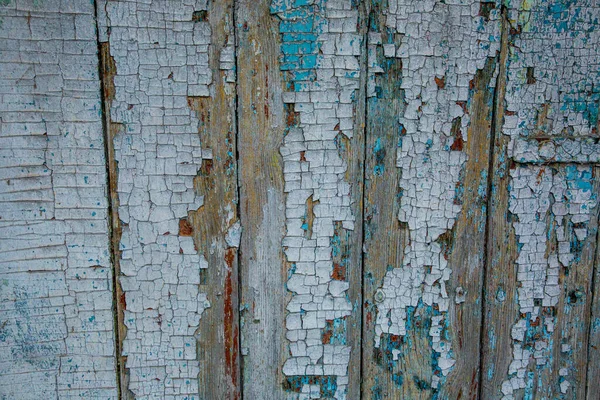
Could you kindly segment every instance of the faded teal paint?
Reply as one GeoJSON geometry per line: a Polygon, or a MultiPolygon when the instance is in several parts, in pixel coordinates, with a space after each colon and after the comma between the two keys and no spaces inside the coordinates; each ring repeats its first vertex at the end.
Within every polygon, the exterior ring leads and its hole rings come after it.
{"type": "Polygon", "coordinates": [[[491,363],[487,371],[487,377],[488,381],[491,381],[493,377],[495,368],[495,365],[492,363],[491,363]]]}
{"type": "Polygon", "coordinates": [[[337,376],[289,376],[285,378],[284,387],[287,391],[299,393],[301,392],[304,385],[320,385],[320,394],[321,398],[333,398],[337,390],[337,376]]]}
{"type": "Polygon", "coordinates": [[[497,337],[495,335],[495,327],[492,326],[488,332],[488,338],[491,350],[495,350],[497,341],[497,337]]]}
{"type": "Polygon", "coordinates": [[[385,155],[386,157],[385,143],[382,144],[381,138],[377,138],[373,149],[373,153],[376,163],[374,169],[374,176],[380,176],[384,174],[385,168],[385,155]]]}

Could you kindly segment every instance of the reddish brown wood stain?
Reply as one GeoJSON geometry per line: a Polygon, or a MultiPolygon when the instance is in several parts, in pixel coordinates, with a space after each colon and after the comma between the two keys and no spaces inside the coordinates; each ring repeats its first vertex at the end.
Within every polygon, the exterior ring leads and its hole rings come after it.
{"type": "Polygon", "coordinates": [[[225,283],[224,298],[224,338],[226,371],[227,375],[231,378],[231,382],[233,390],[233,398],[239,398],[239,389],[237,386],[238,379],[237,375],[239,366],[238,361],[239,333],[239,328],[235,316],[235,308],[234,301],[237,293],[234,294],[234,286],[238,286],[233,281],[232,272],[234,268],[234,263],[236,255],[236,248],[229,248],[225,254],[225,261],[228,267],[225,283]]]}
{"type": "Polygon", "coordinates": [[[180,219],[179,224],[179,236],[192,236],[193,234],[193,227],[186,217],[182,219],[180,219]]]}

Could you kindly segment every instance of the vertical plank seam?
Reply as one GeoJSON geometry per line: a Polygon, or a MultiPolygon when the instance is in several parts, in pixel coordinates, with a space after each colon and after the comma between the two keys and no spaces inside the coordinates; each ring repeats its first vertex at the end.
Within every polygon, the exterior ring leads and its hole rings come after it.
{"type": "MultiPolygon", "coordinates": [[[[232,5],[232,23],[233,27],[232,32],[234,36],[235,88],[235,101],[234,99],[235,108],[234,113],[235,121],[234,125],[236,130],[234,136],[235,144],[236,190],[237,205],[236,209],[236,217],[241,226],[241,176],[239,160],[240,160],[239,153],[240,118],[238,114],[240,109],[239,104],[239,70],[238,49],[239,45],[237,28],[237,15],[239,4],[239,0],[233,0],[232,5]]],[[[238,297],[237,323],[240,330],[240,337],[237,344],[240,357],[238,361],[238,391],[240,400],[244,398],[243,356],[242,349],[242,314],[240,311],[241,306],[242,276],[242,251],[241,247],[243,242],[240,237],[239,245],[237,249],[237,258],[238,262],[237,275],[237,280],[238,284],[236,296],[238,297]]],[[[242,227],[241,236],[245,235],[242,227]]]]}
{"type": "Polygon", "coordinates": [[[589,324],[586,336],[586,340],[587,344],[586,349],[586,366],[585,371],[586,375],[585,388],[584,392],[585,392],[584,398],[589,399],[589,388],[590,384],[589,380],[590,374],[588,373],[590,364],[590,359],[591,337],[593,328],[594,306],[594,302],[600,300],[595,297],[596,291],[596,286],[598,283],[596,279],[598,256],[599,251],[598,246],[598,242],[600,239],[600,227],[598,223],[600,219],[600,206],[598,206],[596,210],[596,232],[595,243],[596,247],[591,271],[592,275],[590,288],[591,292],[591,296],[590,309],[588,318],[589,324]]]}
{"type": "Polygon", "coordinates": [[[118,273],[116,254],[114,243],[114,218],[112,197],[110,192],[112,181],[109,161],[110,153],[109,149],[111,137],[110,132],[110,128],[107,123],[107,118],[110,118],[110,110],[107,110],[107,106],[105,97],[104,60],[102,53],[98,23],[98,0],[94,0],[94,16],[97,47],[99,86],[101,106],[101,116],[104,141],[104,147],[107,193],[107,205],[108,245],[110,256],[112,275],[112,296],[113,318],[113,327],[115,355],[115,366],[117,393],[117,398],[122,400],[121,375],[122,364],[120,355],[122,345],[119,335],[119,320],[118,316],[119,312],[117,295],[118,273]]]}
{"type": "Polygon", "coordinates": [[[365,244],[366,240],[365,229],[365,218],[367,211],[366,206],[367,164],[368,136],[367,122],[369,117],[368,96],[368,80],[370,71],[368,59],[368,43],[369,25],[371,8],[369,1],[362,2],[366,27],[364,30],[362,47],[364,56],[362,60],[367,60],[362,68],[364,72],[364,99],[363,97],[364,109],[363,140],[363,173],[362,196],[361,233],[361,280],[360,278],[361,290],[360,339],[360,370],[359,399],[363,398],[362,384],[364,378],[365,368],[363,368],[363,363],[365,358],[366,346],[369,346],[368,338],[363,338],[363,325],[365,320],[365,304],[366,300],[365,285],[365,244]],[[368,341],[365,346],[364,340],[368,341]]]}
{"type": "Polygon", "coordinates": [[[494,176],[494,168],[496,160],[495,153],[496,142],[502,133],[503,108],[500,110],[500,101],[504,101],[504,98],[500,99],[501,85],[506,83],[508,56],[507,58],[508,44],[508,18],[506,5],[501,4],[501,28],[500,51],[497,56],[498,58],[498,73],[495,84],[493,95],[489,148],[489,153],[486,195],[486,216],[484,249],[483,253],[484,257],[483,263],[482,280],[480,295],[482,302],[481,308],[482,312],[480,330],[478,385],[478,398],[482,397],[483,376],[484,343],[487,305],[486,296],[488,282],[487,277],[489,264],[491,231],[490,227],[492,216],[491,212],[493,199],[492,195],[494,176]]]}
{"type": "Polygon", "coordinates": [[[358,364],[359,372],[358,393],[359,399],[363,398],[362,384],[365,371],[363,367],[363,362],[365,350],[365,339],[368,346],[368,338],[363,338],[363,326],[365,319],[365,254],[364,249],[366,237],[365,236],[366,194],[367,164],[367,160],[368,140],[367,142],[368,94],[369,64],[368,59],[368,40],[370,13],[370,5],[368,1],[360,2],[362,10],[359,10],[359,18],[362,11],[363,21],[358,20],[362,26],[363,34],[362,52],[363,56],[361,60],[362,65],[360,70],[364,71],[361,78],[362,82],[363,97],[362,101],[363,111],[362,131],[363,147],[362,161],[361,210],[360,222],[361,226],[360,255],[360,314],[359,319],[360,327],[358,330],[360,349],[358,364]]]}

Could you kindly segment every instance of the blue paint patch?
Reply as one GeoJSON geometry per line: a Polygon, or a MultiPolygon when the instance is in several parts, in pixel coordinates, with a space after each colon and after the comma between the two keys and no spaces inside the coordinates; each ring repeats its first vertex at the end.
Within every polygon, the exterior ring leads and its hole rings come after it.
{"type": "Polygon", "coordinates": [[[285,377],[284,384],[284,389],[289,392],[301,393],[303,385],[319,385],[320,389],[320,398],[334,398],[337,388],[337,376],[291,376],[285,377]]]}
{"type": "Polygon", "coordinates": [[[373,149],[373,153],[375,160],[374,174],[377,176],[383,175],[385,168],[385,163],[384,165],[386,153],[385,146],[382,142],[381,138],[377,138],[375,145],[373,149]]]}

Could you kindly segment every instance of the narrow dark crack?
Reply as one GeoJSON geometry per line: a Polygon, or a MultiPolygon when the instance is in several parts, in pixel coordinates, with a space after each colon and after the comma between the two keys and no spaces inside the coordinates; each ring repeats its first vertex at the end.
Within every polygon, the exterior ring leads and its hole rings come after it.
{"type": "Polygon", "coordinates": [[[493,95],[490,136],[489,155],[486,195],[487,199],[486,206],[486,218],[484,248],[484,256],[480,296],[482,304],[482,312],[480,329],[478,387],[478,398],[482,398],[483,384],[483,369],[485,328],[487,321],[486,314],[487,310],[486,293],[488,281],[487,277],[490,261],[490,249],[491,231],[490,226],[492,222],[493,214],[492,209],[493,201],[494,169],[496,162],[495,151],[500,137],[504,114],[504,109],[501,102],[504,102],[504,89],[507,77],[508,35],[508,10],[504,4],[501,8],[501,30],[500,51],[498,55],[498,66],[499,70],[496,79],[493,95]]]}
{"type": "MultiPolygon", "coordinates": [[[[233,27],[232,32],[234,36],[235,82],[235,109],[234,116],[235,120],[234,125],[236,130],[235,135],[235,156],[237,200],[236,215],[237,219],[241,227],[241,193],[240,154],[239,146],[240,124],[240,118],[238,114],[240,109],[239,90],[239,67],[238,50],[239,44],[237,18],[240,5],[238,1],[234,1],[232,7],[232,23],[233,27]]],[[[241,305],[240,303],[243,284],[242,275],[242,245],[243,241],[240,239],[237,251],[238,268],[237,269],[238,293],[238,321],[239,337],[238,344],[239,364],[239,400],[244,399],[244,377],[242,344],[243,338],[241,305]]],[[[243,227],[240,235],[244,236],[243,227]]]]}
{"type": "Polygon", "coordinates": [[[106,99],[104,94],[106,85],[104,74],[104,60],[102,56],[102,52],[98,22],[98,0],[94,0],[94,19],[96,23],[97,54],[98,58],[98,74],[100,82],[100,97],[102,116],[102,125],[104,141],[104,151],[106,171],[107,203],[107,213],[108,217],[106,222],[108,226],[108,248],[109,248],[112,273],[112,284],[113,330],[115,346],[115,356],[116,378],[117,393],[118,399],[122,399],[121,380],[121,342],[119,336],[119,315],[117,287],[118,284],[116,252],[113,239],[115,234],[113,227],[115,222],[114,218],[112,197],[110,192],[112,185],[112,180],[109,161],[110,154],[109,147],[109,141],[111,140],[110,129],[108,122],[110,111],[107,107],[106,99]]]}

